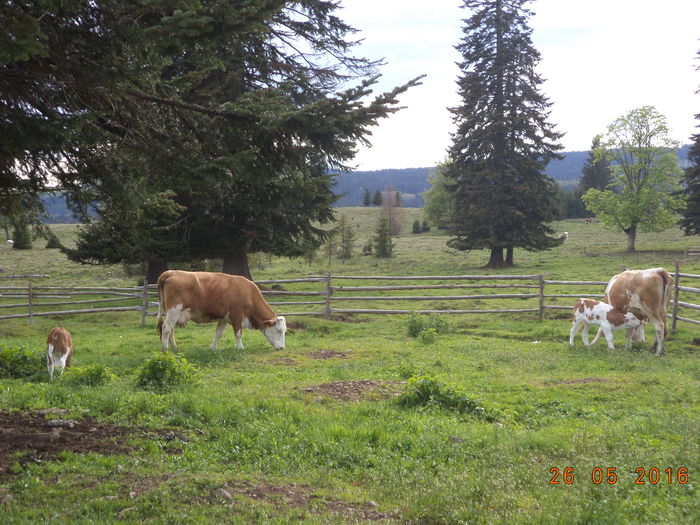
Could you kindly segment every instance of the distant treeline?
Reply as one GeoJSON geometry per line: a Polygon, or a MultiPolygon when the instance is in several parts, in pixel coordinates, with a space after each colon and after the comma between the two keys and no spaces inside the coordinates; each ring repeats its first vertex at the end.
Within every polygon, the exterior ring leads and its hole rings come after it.
{"type": "MultiPolygon", "coordinates": [[[[429,188],[428,177],[433,167],[420,167],[422,168],[389,169],[370,171],[358,171],[350,173],[340,173],[337,177],[333,192],[340,197],[337,203],[337,207],[362,206],[366,189],[373,195],[377,189],[383,191],[390,187],[400,192],[402,207],[422,207],[424,203],[421,193],[429,188]]],[[[563,159],[550,162],[546,169],[547,175],[556,180],[564,190],[572,190],[578,183],[588,155],[588,151],[563,152],[563,159]]],[[[76,223],[77,219],[67,207],[64,199],[60,193],[48,194],[43,200],[47,213],[47,223],[76,223]]],[[[685,145],[677,151],[682,167],[688,167],[687,156],[689,145],[685,145]]]]}

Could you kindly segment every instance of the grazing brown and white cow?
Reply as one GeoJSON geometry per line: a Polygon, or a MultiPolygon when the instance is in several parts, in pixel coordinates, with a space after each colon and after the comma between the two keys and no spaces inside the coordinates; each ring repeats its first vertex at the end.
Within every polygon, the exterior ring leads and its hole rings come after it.
{"type": "Polygon", "coordinates": [[[161,336],[162,351],[177,347],[173,335],[175,326],[183,326],[190,320],[199,323],[218,322],[211,349],[216,349],[218,341],[223,334],[227,324],[232,324],[238,349],[244,349],[241,338],[243,328],[251,328],[261,330],[275,349],[283,349],[285,345],[286,322],[284,317],[277,316],[265,300],[256,284],[242,276],[211,272],[193,272],[174,270],[167,270],[158,277],[159,311],[158,330],[161,336]]]}
{"type": "Polygon", "coordinates": [[[576,332],[581,324],[583,324],[582,334],[582,338],[584,345],[589,346],[588,337],[588,328],[593,325],[598,325],[605,336],[609,350],[615,350],[613,339],[613,330],[621,328],[625,328],[629,331],[639,326],[643,323],[631,312],[626,313],[613,307],[606,303],[591,299],[585,299],[581,298],[576,301],[574,305],[572,327],[570,331],[570,337],[569,344],[573,347],[576,332]]]}
{"type": "MultiPolygon", "coordinates": [[[[627,270],[612,277],[607,286],[605,293],[604,300],[615,308],[627,312],[633,312],[640,320],[649,320],[655,329],[656,339],[653,347],[656,356],[664,353],[663,342],[667,332],[666,325],[666,317],[673,280],[669,273],[663,268],[652,268],[643,270],[627,270]]],[[[628,333],[626,347],[630,347],[631,341],[644,341],[644,324],[628,333]]],[[[599,330],[592,344],[596,342],[601,334],[601,330],[599,330]]]]}
{"type": "Polygon", "coordinates": [[[57,367],[60,376],[65,368],[71,365],[73,349],[72,336],[65,328],[59,327],[54,327],[49,333],[47,339],[47,367],[51,380],[53,380],[54,375],[54,371],[57,367]]]}

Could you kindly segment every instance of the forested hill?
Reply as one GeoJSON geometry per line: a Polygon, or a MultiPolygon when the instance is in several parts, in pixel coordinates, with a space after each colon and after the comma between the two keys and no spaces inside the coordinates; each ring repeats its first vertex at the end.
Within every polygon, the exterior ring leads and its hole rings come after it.
{"type": "MultiPolygon", "coordinates": [[[[433,167],[402,169],[388,169],[372,171],[358,171],[351,173],[341,173],[336,177],[335,194],[341,196],[336,205],[340,207],[361,206],[366,188],[372,196],[377,189],[383,191],[391,187],[400,192],[402,205],[406,207],[420,207],[424,204],[421,193],[429,188],[428,177],[433,167]]],[[[569,189],[578,184],[582,169],[588,156],[588,151],[563,152],[564,159],[550,162],[546,169],[547,174],[558,182],[564,189],[569,189]]],[[[55,193],[44,197],[44,204],[48,213],[48,223],[66,223],[77,222],[66,206],[63,198],[55,193]]],[[[687,153],[690,146],[686,145],[679,149],[678,154],[682,167],[688,167],[687,153]]]]}
{"type": "MultiPolygon", "coordinates": [[[[334,192],[341,197],[337,203],[338,207],[353,206],[361,206],[365,190],[369,190],[372,196],[377,189],[384,191],[390,186],[401,193],[402,205],[406,207],[421,207],[423,203],[421,193],[429,188],[428,177],[433,167],[397,169],[389,169],[373,171],[358,171],[351,173],[342,173],[337,176],[334,192]]],[[[582,169],[588,157],[588,151],[563,152],[563,159],[550,161],[546,169],[547,175],[554,179],[565,189],[570,189],[577,185],[582,174],[582,169]]],[[[688,166],[687,156],[689,145],[685,145],[677,151],[683,169],[688,166]]]]}

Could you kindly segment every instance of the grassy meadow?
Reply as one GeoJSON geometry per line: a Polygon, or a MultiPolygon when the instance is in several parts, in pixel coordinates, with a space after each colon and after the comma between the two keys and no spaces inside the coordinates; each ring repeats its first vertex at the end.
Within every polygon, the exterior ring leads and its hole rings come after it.
{"type": "MultiPolygon", "coordinates": [[[[416,320],[407,315],[354,315],[333,320],[290,316],[285,350],[275,351],[260,332],[243,331],[244,351],[237,350],[229,329],[215,351],[209,350],[215,325],[194,325],[176,329],[177,354],[197,369],[194,381],[167,389],[147,388],[137,382],[145,363],[161,353],[153,317],[141,328],[138,312],[27,319],[0,320],[0,347],[42,356],[47,332],[58,323],[74,334],[74,367],[50,384],[44,364],[37,375],[0,378],[0,415],[35,414],[44,409],[66,409],[46,417],[88,421],[122,431],[93,451],[65,448],[52,456],[21,448],[10,452],[0,469],[0,514],[3,523],[382,523],[695,523],[700,512],[700,365],[700,327],[679,322],[677,333],[669,334],[663,358],[651,355],[652,328],[647,328],[647,343],[625,351],[622,332],[615,333],[616,352],[608,351],[605,344],[568,346],[569,312],[548,311],[544,322],[531,313],[427,316],[423,321],[435,327],[413,337],[408,334],[416,320]],[[103,368],[114,375],[95,384],[77,380],[81,371],[103,368]]],[[[625,237],[576,220],[554,223],[557,232],[569,232],[568,242],[548,252],[515,252],[516,267],[497,273],[540,274],[551,280],[606,280],[625,266],[636,268],[663,266],[672,272],[677,259],[683,272],[700,274],[700,259],[684,255],[700,242],[675,230],[638,236],[638,254],[624,254],[625,237]]],[[[419,210],[405,209],[403,234],[395,240],[395,258],[385,260],[357,255],[345,262],[320,254],[313,260],[253,257],[250,264],[255,279],[280,279],[332,273],[340,275],[481,275],[488,256],[484,251],[464,253],[448,249],[444,232],[409,233],[419,210]]],[[[132,286],[140,277],[137,267],[76,265],[38,239],[30,252],[0,247],[0,275],[48,273],[35,285],[132,286]]],[[[358,231],[357,252],[372,234],[378,211],[366,208],[344,208],[358,231]]],[[[65,245],[75,239],[75,226],[51,226],[65,245]]],[[[3,444],[22,432],[0,422],[0,454],[3,444]]],[[[0,286],[25,286],[26,278],[2,279],[0,286]]],[[[216,270],[216,261],[198,261],[197,265],[216,270]]],[[[50,430],[43,430],[47,440],[58,440],[50,430]]],[[[482,302],[481,308],[510,305],[482,302]]]]}

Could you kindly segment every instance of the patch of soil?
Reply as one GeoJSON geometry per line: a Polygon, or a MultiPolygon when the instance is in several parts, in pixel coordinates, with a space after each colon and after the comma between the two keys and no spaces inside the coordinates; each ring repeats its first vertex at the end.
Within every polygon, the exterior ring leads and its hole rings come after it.
{"type": "Polygon", "coordinates": [[[384,399],[396,396],[400,394],[399,386],[404,385],[406,381],[359,380],[355,381],[346,381],[327,383],[304,388],[301,391],[308,393],[331,397],[343,401],[357,401],[365,399],[384,399]]]}
{"type": "Polygon", "coordinates": [[[348,354],[328,349],[324,350],[320,350],[307,354],[309,358],[316,359],[328,359],[337,358],[344,359],[348,357],[348,354]]]}
{"type": "MultiPolygon", "coordinates": [[[[9,474],[11,466],[17,461],[22,465],[32,462],[38,463],[55,458],[60,452],[67,451],[82,454],[94,452],[101,454],[116,454],[131,452],[135,447],[125,443],[130,436],[149,437],[166,441],[180,440],[185,442],[189,439],[171,430],[161,430],[155,431],[138,428],[122,427],[100,422],[91,417],[76,419],[47,419],[45,415],[61,413],[55,409],[27,412],[8,412],[0,410],[0,479],[9,474]]],[[[179,452],[170,448],[169,452],[179,452]]]]}
{"type": "Polygon", "coordinates": [[[305,508],[313,512],[314,509],[331,512],[361,520],[378,521],[392,518],[396,515],[375,510],[377,505],[373,502],[361,503],[353,503],[329,497],[314,495],[312,487],[297,484],[287,485],[273,485],[263,482],[234,481],[226,484],[215,492],[216,499],[231,502],[233,494],[241,495],[259,501],[269,503],[277,508],[288,507],[305,508]]]}
{"type": "Polygon", "coordinates": [[[700,338],[694,338],[691,343],[692,345],[696,346],[700,346],[700,338]]]}
{"type": "Polygon", "coordinates": [[[594,378],[584,378],[567,380],[555,382],[554,384],[581,384],[599,382],[603,382],[608,381],[605,379],[592,377],[594,378]]]}
{"type": "Polygon", "coordinates": [[[290,358],[278,358],[270,360],[269,359],[268,363],[276,365],[293,366],[297,366],[297,362],[290,358]]]}

